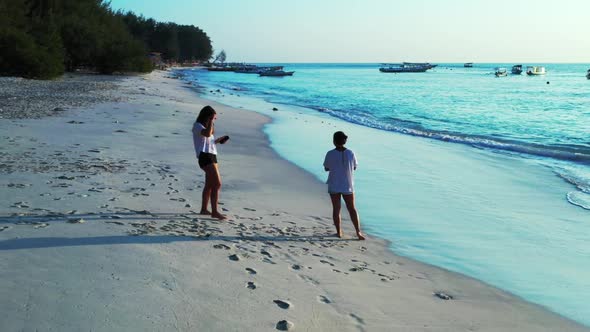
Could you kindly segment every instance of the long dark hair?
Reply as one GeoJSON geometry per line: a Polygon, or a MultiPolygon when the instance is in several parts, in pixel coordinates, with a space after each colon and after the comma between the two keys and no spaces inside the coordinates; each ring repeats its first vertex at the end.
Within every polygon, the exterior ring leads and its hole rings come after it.
{"type": "Polygon", "coordinates": [[[208,106],[203,107],[200,112],[197,118],[196,122],[198,122],[204,126],[208,125],[206,124],[207,120],[212,116],[216,114],[216,112],[211,106],[207,105],[208,106]]]}

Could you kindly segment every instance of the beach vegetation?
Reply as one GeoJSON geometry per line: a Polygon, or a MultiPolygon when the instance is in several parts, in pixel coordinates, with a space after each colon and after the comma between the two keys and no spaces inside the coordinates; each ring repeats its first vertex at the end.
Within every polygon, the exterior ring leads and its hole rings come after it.
{"type": "Polygon", "coordinates": [[[147,56],[152,52],[158,52],[164,62],[192,62],[208,60],[212,54],[211,41],[205,32],[199,28],[191,25],[180,25],[170,22],[160,22],[129,12],[115,11],[110,8],[110,3],[103,0],[0,0],[0,75],[45,79],[57,77],[66,71],[87,70],[108,74],[119,72],[150,72],[155,66],[162,67],[147,56]]]}
{"type": "Polygon", "coordinates": [[[225,63],[226,59],[226,54],[224,50],[221,50],[215,57],[213,63],[218,63],[222,64],[225,63]]]}

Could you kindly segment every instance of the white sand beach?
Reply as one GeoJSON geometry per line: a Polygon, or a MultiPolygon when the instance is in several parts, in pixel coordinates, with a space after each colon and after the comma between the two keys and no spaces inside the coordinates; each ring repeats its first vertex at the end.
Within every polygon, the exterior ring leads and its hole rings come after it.
{"type": "MultiPolygon", "coordinates": [[[[0,331],[270,331],[283,328],[279,321],[288,320],[295,331],[588,331],[583,326],[505,292],[464,276],[394,255],[386,242],[368,234],[367,241],[357,241],[347,214],[343,213],[344,240],[334,237],[330,203],[324,183],[280,157],[271,149],[262,128],[269,119],[258,113],[229,107],[200,98],[192,86],[170,77],[170,72],[156,71],[148,75],[115,79],[118,97],[59,111],[55,116],[18,120],[14,113],[0,120],[0,201],[0,313],[0,331]],[[202,106],[210,104],[218,111],[217,135],[230,135],[230,142],[219,147],[219,164],[223,181],[220,201],[229,221],[218,221],[199,214],[203,173],[197,166],[190,129],[202,106]],[[442,299],[446,293],[453,299],[442,299]]],[[[23,98],[35,98],[23,92],[23,98]]]]}

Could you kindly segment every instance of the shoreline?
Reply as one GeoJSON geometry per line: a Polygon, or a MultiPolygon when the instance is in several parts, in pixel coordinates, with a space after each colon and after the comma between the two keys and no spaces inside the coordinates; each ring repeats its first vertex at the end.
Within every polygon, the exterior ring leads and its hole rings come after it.
{"type": "MultiPolygon", "coordinates": [[[[471,277],[461,273],[449,270],[445,268],[428,263],[419,261],[410,257],[402,256],[394,252],[392,248],[392,241],[378,237],[368,231],[368,233],[371,237],[370,241],[378,240],[384,248],[386,253],[390,254],[397,258],[403,258],[423,266],[433,269],[442,271],[458,278],[461,278],[485,285],[486,287],[490,287],[505,293],[518,300],[537,307],[566,320],[585,328],[587,327],[572,319],[555,312],[544,306],[529,301],[517,295],[487,283],[484,281],[471,277]]],[[[199,92],[198,89],[208,90],[208,87],[204,86],[200,86],[194,92],[201,98],[208,100],[213,104],[217,104],[232,108],[236,106],[225,104],[221,101],[217,100],[208,99],[204,92],[199,92]]],[[[292,165],[303,170],[302,168],[293,162],[288,160],[281,156],[273,149],[277,157],[287,161],[292,165]]],[[[323,186],[325,184],[314,175],[305,170],[304,171],[313,177],[313,179],[323,186]]],[[[343,224],[350,221],[344,210],[343,212],[343,224]]],[[[258,114],[262,114],[261,112],[254,111],[240,106],[239,109],[244,110],[258,114]]],[[[170,70],[184,70],[192,68],[175,67],[170,70]]],[[[270,139],[266,132],[267,143],[270,145],[270,139]]],[[[272,122],[271,118],[263,114],[267,118],[268,123],[272,122]]],[[[427,138],[410,134],[409,136],[421,138],[427,138]]],[[[274,104],[281,105],[281,103],[271,102],[267,102],[270,104],[274,104]]],[[[404,133],[398,132],[395,134],[404,135],[404,133]]],[[[183,81],[182,77],[178,77],[179,80],[183,81]]],[[[287,106],[292,106],[289,104],[283,104],[287,106]]],[[[304,106],[295,106],[304,108],[304,106]]],[[[331,206],[325,206],[329,209],[331,206]]],[[[380,130],[378,127],[374,129],[380,130]]]]}
{"type": "MultiPolygon", "coordinates": [[[[579,298],[578,291],[587,288],[590,275],[584,270],[587,234],[590,229],[585,222],[588,212],[573,203],[572,198],[582,202],[588,198],[583,193],[587,186],[588,172],[581,165],[536,158],[416,137],[359,126],[298,105],[291,106],[279,101],[288,101],[293,86],[309,92],[306,83],[319,88],[318,81],[313,79],[321,70],[305,72],[302,67],[298,78],[277,81],[253,78],[249,75],[213,74],[185,71],[186,79],[205,86],[204,95],[214,100],[240,108],[249,108],[275,119],[264,129],[272,140],[272,147],[284,158],[290,160],[322,180],[325,174],[317,162],[329,148],[329,132],[342,129],[352,138],[349,143],[351,149],[360,153],[361,166],[356,176],[358,187],[357,205],[366,225],[372,225],[373,233],[394,241],[394,250],[408,257],[465,274],[545,307],[566,317],[588,325],[588,306],[579,298]],[[577,271],[563,284],[562,271],[577,271]],[[275,106],[280,112],[270,112],[275,106]]],[[[337,83],[338,79],[327,79],[326,84],[337,83]]]]}
{"type": "MultiPolygon", "coordinates": [[[[220,147],[220,166],[224,183],[220,202],[232,221],[221,223],[191,212],[200,201],[198,188],[202,181],[187,130],[200,108],[209,101],[184,90],[187,84],[165,78],[166,73],[156,72],[141,78],[129,78],[121,93],[128,93],[142,87],[151,94],[122,103],[103,104],[42,121],[16,120],[14,124],[2,123],[0,132],[20,145],[4,149],[3,158],[37,145],[32,139],[46,143],[44,151],[37,150],[16,163],[49,162],[50,149],[70,147],[71,151],[63,152],[61,164],[70,166],[53,169],[35,169],[42,174],[18,171],[2,180],[2,196],[20,208],[4,206],[0,237],[1,264],[11,267],[0,272],[2,302],[0,307],[10,318],[1,325],[7,331],[40,327],[72,330],[83,327],[99,330],[191,330],[274,329],[278,320],[287,319],[295,323],[295,329],[326,330],[516,330],[521,331],[588,330],[580,324],[469,277],[395,255],[386,241],[370,235],[366,242],[342,241],[327,235],[332,233],[329,202],[323,185],[313,175],[282,158],[271,147],[263,126],[270,120],[257,113],[213,103],[219,114],[219,134],[226,130],[232,138],[227,146],[220,147]],[[45,200],[46,181],[70,186],[52,189],[52,201],[45,200]],[[432,292],[445,292],[455,297],[447,302],[434,296],[432,292]],[[274,300],[289,302],[290,308],[282,309],[274,300]],[[70,135],[51,136],[63,129],[70,135]],[[85,171],[85,164],[102,166],[85,171]],[[76,153],[75,143],[87,151],[76,153]],[[6,216],[23,210],[26,215],[6,216]],[[233,315],[222,315],[229,307],[233,315]],[[23,126],[15,136],[16,125],[23,126]],[[34,205],[46,210],[33,211],[34,205]]],[[[346,237],[354,233],[347,216],[343,222],[346,237]]]]}

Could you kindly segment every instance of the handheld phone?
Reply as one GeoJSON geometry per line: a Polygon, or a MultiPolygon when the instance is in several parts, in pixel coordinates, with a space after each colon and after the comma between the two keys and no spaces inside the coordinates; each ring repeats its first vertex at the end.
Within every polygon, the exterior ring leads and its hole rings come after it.
{"type": "Polygon", "coordinates": [[[220,144],[222,144],[226,143],[229,139],[230,137],[226,135],[227,136],[223,136],[219,141],[220,144]]]}

